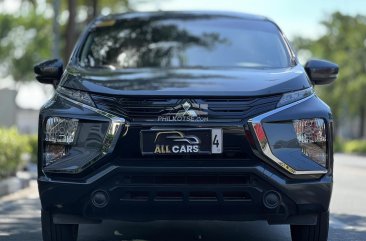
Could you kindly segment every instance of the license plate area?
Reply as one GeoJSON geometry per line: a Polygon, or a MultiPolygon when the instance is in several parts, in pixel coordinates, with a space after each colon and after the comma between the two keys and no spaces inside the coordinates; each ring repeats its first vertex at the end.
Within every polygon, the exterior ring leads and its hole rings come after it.
{"type": "Polygon", "coordinates": [[[214,128],[215,129],[205,128],[200,129],[196,128],[197,129],[158,129],[142,130],[140,133],[140,147],[142,155],[202,155],[221,154],[223,150],[223,140],[222,129],[214,128]]]}

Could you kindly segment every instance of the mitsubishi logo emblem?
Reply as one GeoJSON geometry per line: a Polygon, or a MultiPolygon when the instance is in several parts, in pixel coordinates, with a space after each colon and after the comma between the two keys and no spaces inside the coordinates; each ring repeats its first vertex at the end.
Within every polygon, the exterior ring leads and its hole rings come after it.
{"type": "Polygon", "coordinates": [[[191,106],[191,104],[186,101],[182,106],[187,112],[191,106]]]}
{"type": "Polygon", "coordinates": [[[185,116],[197,117],[197,112],[196,114],[195,110],[191,110],[189,109],[193,106],[187,101],[181,106],[183,107],[184,111],[180,111],[176,113],[176,116],[182,115],[185,116]]]}
{"type": "Polygon", "coordinates": [[[174,107],[169,107],[171,108],[167,109],[168,113],[162,114],[164,115],[158,117],[158,121],[208,121],[208,104],[198,104],[196,103],[192,100],[183,100],[181,103],[174,107]]]}

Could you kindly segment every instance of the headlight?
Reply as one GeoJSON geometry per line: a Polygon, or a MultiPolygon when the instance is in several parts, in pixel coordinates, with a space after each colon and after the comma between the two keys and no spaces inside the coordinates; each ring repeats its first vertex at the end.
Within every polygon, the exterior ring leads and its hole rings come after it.
{"type": "Polygon", "coordinates": [[[313,88],[312,87],[298,91],[286,93],[283,95],[277,105],[277,107],[280,107],[289,104],[307,97],[313,94],[314,92],[313,88]]]}
{"type": "Polygon", "coordinates": [[[46,166],[59,159],[65,156],[68,152],[69,147],[74,141],[78,126],[78,120],[67,118],[51,117],[47,119],[45,130],[45,143],[46,141],[44,156],[45,166],[46,166]]]}
{"type": "Polygon", "coordinates": [[[60,145],[48,143],[45,145],[44,160],[44,166],[48,166],[49,165],[55,161],[65,156],[68,152],[68,147],[64,145],[60,145]]]}
{"type": "Polygon", "coordinates": [[[266,122],[262,123],[257,120],[251,120],[249,123],[256,139],[261,152],[265,156],[282,167],[282,168],[292,174],[323,174],[327,172],[327,162],[328,158],[327,141],[327,130],[326,125],[323,119],[313,118],[315,119],[303,119],[290,121],[270,122],[266,122]]]}
{"type": "Polygon", "coordinates": [[[294,120],[293,123],[295,130],[298,142],[303,154],[307,156],[322,166],[326,167],[327,154],[326,152],[327,146],[326,127],[323,119],[306,119],[302,120],[294,120]]]}
{"type": "Polygon", "coordinates": [[[52,117],[47,119],[45,135],[45,141],[54,143],[71,144],[74,142],[75,136],[77,129],[78,125],[78,121],[77,119],[73,119],[54,117],[52,117]]]}
{"type": "Polygon", "coordinates": [[[107,122],[80,120],[56,117],[51,117],[47,119],[46,123],[44,143],[45,147],[44,154],[44,170],[50,172],[61,172],[76,173],[90,164],[97,158],[103,154],[103,149],[105,145],[105,141],[108,137],[109,122],[107,122]]]}
{"type": "Polygon", "coordinates": [[[95,121],[55,117],[49,117],[46,121],[43,143],[44,150],[43,153],[43,170],[47,172],[62,173],[78,173],[102,157],[109,152],[111,152],[118,136],[124,124],[123,119],[114,119],[103,121],[95,121]]]}
{"type": "Polygon", "coordinates": [[[95,105],[89,94],[83,91],[76,90],[65,88],[60,86],[57,88],[57,92],[71,99],[87,105],[90,106],[95,107],[95,105]]]}
{"type": "MultiPolygon", "coordinates": [[[[76,107],[72,113],[79,118],[68,118],[56,116],[46,117],[43,128],[44,132],[40,139],[42,140],[43,161],[42,165],[44,173],[66,173],[75,174],[80,172],[113,151],[119,136],[123,128],[127,125],[125,119],[95,108],[93,102],[88,93],[81,91],[73,90],[61,87],[58,87],[57,108],[62,110],[59,115],[64,115],[64,110],[60,105],[66,108],[71,108],[76,107]]],[[[51,114],[56,115],[57,111],[52,110],[51,114]]]]}

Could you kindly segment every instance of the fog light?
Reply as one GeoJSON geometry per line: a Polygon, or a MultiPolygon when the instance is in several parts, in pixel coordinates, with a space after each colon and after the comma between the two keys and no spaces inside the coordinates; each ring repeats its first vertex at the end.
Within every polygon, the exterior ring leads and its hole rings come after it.
{"type": "Polygon", "coordinates": [[[294,120],[293,125],[295,129],[297,140],[301,148],[302,153],[324,167],[326,167],[327,153],[326,149],[327,149],[326,127],[323,119],[317,118],[313,119],[294,120]]]}
{"type": "Polygon", "coordinates": [[[54,117],[52,117],[47,119],[47,121],[45,130],[45,141],[54,143],[71,144],[74,142],[75,136],[77,129],[78,125],[78,121],[77,119],[73,119],[54,117]]]}

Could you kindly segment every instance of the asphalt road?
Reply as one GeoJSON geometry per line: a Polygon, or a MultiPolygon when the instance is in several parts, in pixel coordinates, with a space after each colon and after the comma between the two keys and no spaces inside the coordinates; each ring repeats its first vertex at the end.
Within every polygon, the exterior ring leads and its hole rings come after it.
{"type": "MultiPolygon", "coordinates": [[[[154,222],[142,224],[111,222],[106,222],[101,225],[82,225],[79,234],[79,241],[192,241],[199,240],[232,241],[290,241],[289,227],[285,225],[275,226],[270,226],[265,222],[251,222],[245,223],[229,222],[154,222]]],[[[335,164],[335,183],[331,211],[331,226],[329,236],[329,241],[366,241],[366,186],[366,157],[352,156],[337,154],[335,164]]],[[[38,200],[36,183],[33,183],[32,187],[0,199],[0,241],[41,241],[40,215],[40,205],[38,200]]]]}

